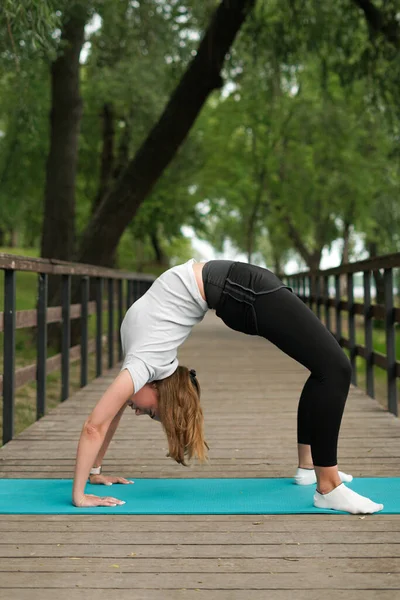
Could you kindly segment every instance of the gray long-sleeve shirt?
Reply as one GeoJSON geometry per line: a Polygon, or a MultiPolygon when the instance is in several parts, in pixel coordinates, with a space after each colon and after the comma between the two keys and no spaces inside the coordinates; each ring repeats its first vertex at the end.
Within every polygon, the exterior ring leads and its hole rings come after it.
{"type": "Polygon", "coordinates": [[[201,296],[192,265],[196,262],[193,258],[185,263],[171,268],[165,272],[155,280],[149,290],[128,309],[121,326],[121,336],[124,361],[121,370],[127,369],[132,377],[135,393],[139,391],[146,383],[168,377],[178,368],[177,349],[188,337],[194,325],[202,321],[209,307],[201,296]]]}

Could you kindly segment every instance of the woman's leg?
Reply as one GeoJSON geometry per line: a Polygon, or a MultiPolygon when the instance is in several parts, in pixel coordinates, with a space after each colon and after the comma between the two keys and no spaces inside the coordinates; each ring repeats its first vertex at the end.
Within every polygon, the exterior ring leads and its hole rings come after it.
{"type": "MultiPolygon", "coordinates": [[[[340,425],[350,384],[351,366],[339,344],[314,313],[294,294],[285,288],[268,294],[257,294],[254,304],[259,334],[273,343],[284,352],[310,370],[310,375],[303,388],[298,407],[298,444],[311,447],[311,454],[317,477],[319,495],[334,493],[336,488],[343,488],[337,467],[337,448],[340,425]]],[[[360,500],[355,508],[356,512],[373,512],[381,507],[366,499],[370,503],[365,511],[366,503],[360,500]]],[[[349,510],[349,502],[342,501],[343,508],[331,507],[339,510],[349,510]]],[[[347,492],[354,493],[346,487],[347,492]]],[[[360,499],[364,497],[357,495],[360,499]]]]}
{"type": "Polygon", "coordinates": [[[297,439],[299,444],[311,447],[312,460],[315,466],[331,467],[337,465],[337,447],[340,425],[350,384],[351,372],[350,363],[336,340],[316,316],[297,296],[285,288],[275,292],[257,297],[254,304],[257,320],[259,335],[266,338],[288,355],[309,369],[310,373],[302,391],[298,407],[298,416],[297,439]]]}

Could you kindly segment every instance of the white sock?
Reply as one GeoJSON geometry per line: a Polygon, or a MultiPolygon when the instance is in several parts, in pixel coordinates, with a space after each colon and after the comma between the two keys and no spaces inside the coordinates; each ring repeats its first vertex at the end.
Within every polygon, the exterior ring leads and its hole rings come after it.
{"type": "MultiPolygon", "coordinates": [[[[317,481],[316,475],[314,469],[310,469],[298,468],[294,477],[296,485],[308,485],[315,484],[317,481]]],[[[353,480],[353,476],[349,474],[339,471],[339,476],[342,482],[350,482],[353,480]]]]}
{"type": "Polygon", "coordinates": [[[314,498],[314,506],[318,508],[345,511],[354,514],[366,514],[378,512],[384,508],[384,504],[378,504],[348,488],[343,483],[327,494],[321,494],[316,491],[314,498]]]}

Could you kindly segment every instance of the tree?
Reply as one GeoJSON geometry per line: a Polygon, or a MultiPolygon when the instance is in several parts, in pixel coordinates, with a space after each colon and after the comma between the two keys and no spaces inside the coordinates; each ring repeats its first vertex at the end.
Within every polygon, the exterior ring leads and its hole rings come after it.
{"type": "Polygon", "coordinates": [[[87,227],[83,235],[77,259],[81,261],[96,264],[105,264],[114,253],[121,235],[156,182],[187,136],[204,103],[212,91],[221,87],[222,81],[220,72],[226,55],[238,31],[254,4],[254,0],[222,0],[207,30],[196,54],[171,97],[162,115],[110,193],[101,203],[87,227]]]}
{"type": "MultiPolygon", "coordinates": [[[[28,245],[37,245],[41,229],[41,197],[43,192],[44,170],[44,157],[47,150],[47,126],[45,116],[49,108],[47,89],[48,79],[45,65],[55,54],[56,41],[53,36],[59,24],[59,16],[56,12],[54,1],[44,0],[39,4],[27,0],[5,0],[0,9],[0,209],[1,231],[4,243],[12,244],[19,237],[19,242],[28,245]]],[[[59,7],[63,7],[63,0],[57,2],[59,7]]]]}
{"type": "MultiPolygon", "coordinates": [[[[384,113],[372,103],[368,103],[369,82],[366,78],[346,79],[347,62],[340,63],[323,39],[320,46],[311,50],[302,40],[303,33],[287,32],[287,20],[280,21],[275,5],[275,21],[267,11],[249,22],[248,29],[253,32],[246,48],[240,48],[240,52],[254,57],[245,73],[238,70],[235,87],[228,99],[221,98],[215,107],[209,109],[208,122],[202,120],[209,154],[198,191],[199,199],[206,198],[210,208],[210,240],[222,247],[223,238],[228,237],[242,251],[248,251],[245,236],[256,216],[258,237],[279,230],[286,238],[286,247],[295,249],[312,271],[318,269],[323,248],[328,246],[344,232],[353,226],[366,230],[372,215],[373,199],[388,188],[382,175],[386,170],[395,171],[393,151],[395,142],[388,129],[384,113]],[[263,210],[257,214],[257,173],[263,176],[260,206],[263,210]],[[257,19],[262,19],[261,30],[257,26],[257,19]],[[282,44],[282,35],[287,42],[282,44]]],[[[350,55],[357,56],[352,40],[349,44],[350,55]]],[[[262,245],[261,240],[253,242],[253,246],[262,245]]],[[[328,6],[327,13],[334,11],[328,6]]]]}
{"type": "Polygon", "coordinates": [[[51,86],[50,145],[46,168],[46,178],[43,227],[42,231],[41,252],[42,257],[71,260],[75,249],[75,183],[78,153],[78,142],[82,110],[82,103],[80,95],[80,66],[79,59],[84,40],[84,30],[89,17],[88,7],[79,2],[74,2],[69,6],[62,19],[61,42],[60,53],[51,66],[51,86]]]}

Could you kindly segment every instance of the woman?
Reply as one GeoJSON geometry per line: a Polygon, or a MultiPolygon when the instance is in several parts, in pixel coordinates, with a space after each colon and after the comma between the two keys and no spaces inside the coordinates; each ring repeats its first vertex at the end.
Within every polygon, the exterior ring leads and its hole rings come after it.
{"type": "Polygon", "coordinates": [[[170,456],[179,463],[185,464],[185,456],[196,457],[202,462],[207,460],[207,445],[204,438],[202,409],[200,403],[200,387],[194,371],[178,365],[177,349],[188,337],[194,325],[202,320],[207,310],[212,309],[232,329],[266,338],[288,355],[310,370],[310,375],[303,388],[298,407],[298,429],[297,433],[299,464],[295,479],[296,484],[305,485],[318,482],[313,502],[316,507],[358,513],[374,513],[384,507],[356,493],[344,484],[353,478],[337,470],[337,450],[339,430],[351,379],[350,363],[334,337],[307,306],[280,280],[269,270],[249,264],[224,260],[213,260],[206,263],[198,263],[193,259],[167,270],[154,282],[149,290],[128,309],[121,327],[122,348],[125,356],[121,371],[100,400],[84,424],[78,447],[72,499],[76,507],[113,506],[124,503],[116,498],[85,495],[84,490],[89,474],[91,484],[131,483],[127,479],[101,476],[102,460],[124,410],[128,405],[135,410],[137,415],[146,414],[162,423],[167,436],[170,456]]]}

